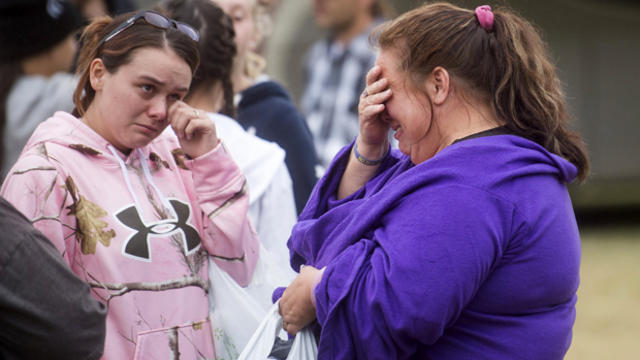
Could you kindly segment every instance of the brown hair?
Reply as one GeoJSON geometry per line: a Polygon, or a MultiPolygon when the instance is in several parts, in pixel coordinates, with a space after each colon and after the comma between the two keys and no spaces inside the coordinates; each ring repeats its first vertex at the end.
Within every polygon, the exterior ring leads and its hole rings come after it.
{"type": "Polygon", "coordinates": [[[471,93],[489,102],[499,117],[512,132],[540,144],[548,150],[567,159],[578,168],[578,180],[584,180],[588,172],[589,162],[584,144],[579,135],[568,130],[567,125],[569,117],[561,84],[556,74],[554,65],[550,62],[546,46],[534,26],[508,9],[499,9],[493,12],[495,17],[493,28],[490,32],[480,26],[473,10],[463,9],[447,3],[434,3],[417,8],[384,25],[373,35],[382,49],[389,48],[398,50],[402,60],[401,68],[412,75],[412,79],[423,79],[437,66],[442,66],[455,78],[461,80],[471,93]]]}
{"type": "Polygon", "coordinates": [[[96,19],[86,27],[81,36],[81,48],[79,54],[77,69],[79,81],[74,94],[74,100],[75,108],[73,112],[75,116],[82,116],[94,99],[95,93],[89,81],[90,64],[94,59],[99,58],[103,61],[107,70],[111,73],[116,72],[120,66],[128,64],[132,59],[132,55],[135,50],[148,47],[157,48],[169,47],[187,63],[193,74],[196,70],[199,62],[198,44],[185,34],[173,27],[162,29],[149,24],[142,20],[138,20],[135,25],[131,26],[100,46],[100,42],[116,27],[131,17],[135,13],[127,13],[113,19],[107,16],[96,19]]]}
{"type": "Polygon", "coordinates": [[[219,81],[222,85],[224,102],[220,112],[231,117],[235,117],[235,111],[233,99],[234,95],[231,78],[234,58],[236,54],[235,35],[232,21],[219,6],[210,0],[170,0],[162,3],[160,10],[176,20],[186,23],[199,30],[200,34],[199,50],[201,55],[200,64],[194,76],[191,86],[191,92],[202,87],[205,88],[219,81]]]}

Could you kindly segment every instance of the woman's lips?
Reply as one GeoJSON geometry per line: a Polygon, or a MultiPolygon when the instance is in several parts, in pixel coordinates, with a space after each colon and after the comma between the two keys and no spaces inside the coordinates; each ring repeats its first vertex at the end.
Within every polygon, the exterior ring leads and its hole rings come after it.
{"type": "Polygon", "coordinates": [[[143,130],[143,132],[144,132],[148,133],[153,134],[157,132],[157,130],[155,127],[142,124],[136,124],[137,126],[143,130]]]}

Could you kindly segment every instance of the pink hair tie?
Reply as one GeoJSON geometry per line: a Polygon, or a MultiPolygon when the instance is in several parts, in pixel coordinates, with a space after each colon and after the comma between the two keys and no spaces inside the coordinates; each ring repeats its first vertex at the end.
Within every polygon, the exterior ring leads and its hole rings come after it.
{"type": "Polygon", "coordinates": [[[475,13],[479,23],[482,28],[489,32],[493,29],[494,19],[494,15],[489,5],[478,6],[475,10],[475,13]]]}

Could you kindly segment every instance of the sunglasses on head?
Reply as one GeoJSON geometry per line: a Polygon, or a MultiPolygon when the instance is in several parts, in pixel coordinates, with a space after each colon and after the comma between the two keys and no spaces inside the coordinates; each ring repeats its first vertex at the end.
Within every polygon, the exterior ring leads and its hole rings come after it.
{"type": "Polygon", "coordinates": [[[200,37],[198,31],[189,25],[185,23],[170,19],[154,11],[142,11],[137,13],[119,25],[102,40],[98,46],[99,47],[116,36],[123,31],[132,26],[140,19],[144,19],[149,24],[158,28],[166,30],[173,26],[180,31],[185,34],[194,41],[198,42],[200,37]]]}

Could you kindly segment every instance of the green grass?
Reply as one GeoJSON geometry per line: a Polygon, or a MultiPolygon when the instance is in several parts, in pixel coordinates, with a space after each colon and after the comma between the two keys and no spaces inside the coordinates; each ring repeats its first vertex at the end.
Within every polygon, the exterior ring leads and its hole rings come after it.
{"type": "Polygon", "coordinates": [[[573,341],[565,359],[572,360],[607,359],[640,359],[640,223],[637,227],[596,228],[585,228],[582,233],[582,249],[581,282],[578,292],[577,317],[574,328],[573,341]]]}

